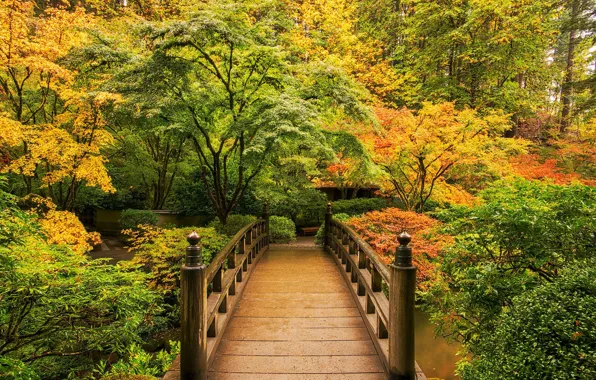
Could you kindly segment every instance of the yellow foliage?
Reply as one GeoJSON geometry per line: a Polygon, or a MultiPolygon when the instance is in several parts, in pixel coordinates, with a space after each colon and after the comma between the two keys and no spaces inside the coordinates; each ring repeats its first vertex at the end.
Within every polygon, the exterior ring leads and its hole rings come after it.
{"type": "Polygon", "coordinates": [[[68,211],[62,211],[50,210],[44,217],[40,219],[40,223],[44,232],[47,234],[49,243],[58,244],[64,244],[70,246],[76,253],[83,254],[91,250],[93,246],[101,243],[100,235],[96,232],[87,232],[77,217],[72,213],[68,211]]]}
{"type": "Polygon", "coordinates": [[[29,195],[19,201],[32,213],[38,216],[40,225],[47,238],[47,242],[51,244],[62,244],[67,245],[76,253],[83,254],[89,251],[96,245],[101,244],[100,234],[96,232],[87,232],[78,218],[74,213],[67,211],[60,211],[56,210],[56,206],[50,199],[35,195],[29,195]]]}
{"type": "MultiPolygon", "coordinates": [[[[0,173],[12,172],[20,175],[27,182],[34,178],[41,178],[41,186],[49,188],[49,193],[56,199],[52,185],[58,184],[75,189],[81,185],[98,186],[104,191],[110,192],[114,190],[104,164],[105,160],[100,151],[104,147],[113,143],[112,136],[105,130],[106,122],[102,112],[102,106],[119,103],[120,99],[117,95],[104,92],[91,93],[72,86],[77,73],[60,64],[60,60],[73,48],[83,46],[87,38],[83,27],[96,21],[80,7],[72,11],[50,7],[41,15],[34,15],[34,2],[23,0],[0,0],[0,81],[3,98],[7,101],[0,107],[0,151],[2,155],[0,173]]],[[[69,191],[62,208],[72,208],[75,191],[69,191]]]]}
{"type": "Polygon", "coordinates": [[[291,32],[289,38],[291,45],[298,50],[298,55],[305,61],[321,61],[341,68],[353,76],[374,94],[382,98],[401,87],[404,80],[398,76],[384,57],[383,49],[378,42],[369,40],[356,32],[356,17],[357,3],[345,0],[304,0],[296,2],[287,2],[292,18],[296,20],[296,27],[291,32]]]}
{"type": "Polygon", "coordinates": [[[468,204],[473,202],[473,198],[462,190],[447,184],[444,179],[447,172],[455,165],[482,163],[486,165],[506,167],[508,150],[514,149],[517,142],[511,139],[505,140],[500,137],[509,125],[506,115],[499,113],[493,113],[480,117],[474,109],[457,110],[453,103],[442,103],[438,104],[424,103],[422,109],[416,113],[409,109],[395,110],[380,108],[376,112],[381,124],[380,130],[362,132],[358,135],[371,152],[374,161],[384,172],[383,190],[399,197],[407,209],[420,209],[434,191],[443,200],[468,204]]]}

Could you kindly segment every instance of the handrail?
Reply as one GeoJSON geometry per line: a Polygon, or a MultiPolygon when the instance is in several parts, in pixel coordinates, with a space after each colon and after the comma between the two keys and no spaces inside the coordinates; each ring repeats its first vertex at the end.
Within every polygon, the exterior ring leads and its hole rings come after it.
{"type": "Polygon", "coordinates": [[[393,263],[387,266],[376,252],[351,228],[346,223],[333,219],[330,202],[325,216],[325,230],[324,247],[334,258],[351,291],[379,354],[389,374],[389,379],[426,380],[425,376],[415,361],[414,352],[414,308],[416,281],[416,268],[412,263],[412,253],[409,247],[410,237],[405,231],[398,238],[399,244],[393,263]]]}
{"type": "Polygon", "coordinates": [[[389,284],[390,273],[388,268],[371,246],[346,224],[338,220],[333,220],[332,222],[339,226],[345,231],[346,231],[351,239],[357,243],[359,249],[363,250],[366,255],[376,268],[379,272],[385,282],[389,284]]]}
{"type": "Polygon", "coordinates": [[[247,225],[237,232],[232,238],[212,260],[207,269],[206,276],[207,274],[207,282],[210,283],[213,279],[218,269],[230,255],[230,254],[238,245],[241,239],[245,236],[248,231],[254,227],[257,223],[261,223],[266,221],[263,219],[259,219],[247,225]]]}
{"type": "Polygon", "coordinates": [[[208,267],[202,263],[202,249],[199,236],[194,232],[187,238],[189,245],[186,251],[186,260],[181,269],[181,325],[180,378],[203,380],[207,378],[209,363],[213,360],[224,331],[231,317],[231,313],[239,299],[256,264],[262,255],[269,247],[269,217],[266,203],[262,218],[242,227],[212,260],[208,267]]]}

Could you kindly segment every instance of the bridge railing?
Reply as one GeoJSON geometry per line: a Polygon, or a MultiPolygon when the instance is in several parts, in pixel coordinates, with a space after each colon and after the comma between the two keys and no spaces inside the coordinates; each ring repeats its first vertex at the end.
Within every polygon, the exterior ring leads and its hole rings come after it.
{"type": "Polygon", "coordinates": [[[333,254],[335,261],[341,268],[346,281],[352,284],[350,289],[362,314],[366,316],[364,321],[389,375],[389,379],[409,380],[426,378],[415,361],[414,315],[416,280],[416,268],[412,262],[412,251],[408,246],[411,237],[405,232],[398,237],[399,244],[393,262],[388,267],[376,252],[354,231],[346,224],[332,218],[331,204],[328,204],[325,219],[325,249],[333,254]]]}
{"type": "Polygon", "coordinates": [[[208,365],[213,360],[215,352],[235,306],[256,263],[269,246],[269,219],[266,204],[262,218],[249,224],[236,233],[230,241],[212,260],[208,267],[203,263],[200,236],[194,232],[187,237],[189,245],[186,251],[185,262],[181,269],[181,326],[180,379],[192,379],[202,380],[207,378],[208,365]]]}

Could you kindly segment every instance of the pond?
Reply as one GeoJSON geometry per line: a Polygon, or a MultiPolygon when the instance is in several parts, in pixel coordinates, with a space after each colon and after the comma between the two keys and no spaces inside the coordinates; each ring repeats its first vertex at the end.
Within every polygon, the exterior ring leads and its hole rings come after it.
{"type": "Polygon", "coordinates": [[[445,339],[434,335],[434,326],[430,323],[428,315],[422,312],[417,310],[415,315],[416,321],[416,360],[426,376],[429,378],[437,378],[446,380],[459,379],[454,374],[456,363],[460,358],[456,354],[459,346],[449,342],[445,339]]]}

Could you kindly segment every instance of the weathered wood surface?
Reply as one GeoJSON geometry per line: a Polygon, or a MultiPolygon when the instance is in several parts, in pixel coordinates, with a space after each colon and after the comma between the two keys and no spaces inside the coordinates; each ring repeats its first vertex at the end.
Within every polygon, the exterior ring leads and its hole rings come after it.
{"type": "Polygon", "coordinates": [[[293,250],[289,248],[272,247],[261,259],[246,287],[242,297],[225,332],[210,370],[210,379],[386,379],[385,371],[359,312],[346,284],[332,258],[319,249],[305,250],[293,250]]]}
{"type": "MultiPolygon", "coordinates": [[[[210,368],[209,379],[242,379],[304,380],[309,379],[384,380],[387,375],[359,311],[342,276],[332,258],[319,249],[295,250],[290,248],[272,247],[262,257],[250,278],[224,333],[210,368]]],[[[169,373],[166,379],[175,379],[174,373],[169,373]]]]}

